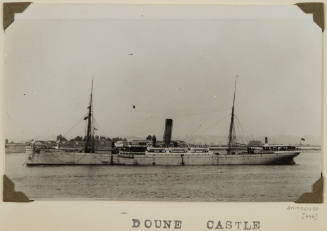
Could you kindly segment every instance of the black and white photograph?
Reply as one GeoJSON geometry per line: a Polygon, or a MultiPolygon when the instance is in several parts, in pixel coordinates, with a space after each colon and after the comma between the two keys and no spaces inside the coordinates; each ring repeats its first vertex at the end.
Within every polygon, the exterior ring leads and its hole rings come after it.
{"type": "Polygon", "coordinates": [[[223,202],[293,202],[312,189],[312,185],[321,178],[322,91],[323,39],[321,26],[298,5],[206,5],[88,4],[30,3],[22,12],[16,13],[14,19],[6,25],[4,35],[4,100],[5,174],[15,186],[15,190],[24,193],[29,200],[93,200],[126,201],[223,202]]]}

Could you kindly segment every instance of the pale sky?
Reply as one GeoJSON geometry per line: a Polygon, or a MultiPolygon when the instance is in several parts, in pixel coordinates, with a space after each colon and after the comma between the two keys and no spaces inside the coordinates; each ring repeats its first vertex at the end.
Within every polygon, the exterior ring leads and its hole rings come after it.
{"type": "Polygon", "coordinates": [[[86,113],[92,78],[94,79],[94,103],[96,123],[99,135],[114,136],[145,136],[152,133],[162,138],[165,118],[172,118],[174,122],[173,136],[200,135],[227,135],[232,101],[235,75],[239,75],[236,97],[236,113],[238,125],[245,135],[276,135],[319,136],[321,120],[321,30],[312,20],[312,15],[305,14],[295,6],[267,7],[245,7],[217,6],[206,7],[166,6],[135,6],[131,7],[103,5],[76,5],[68,7],[33,3],[24,14],[16,15],[16,20],[5,32],[5,120],[6,136],[10,139],[54,139],[58,133],[70,137],[84,134],[84,123],[82,119],[86,113]]]}

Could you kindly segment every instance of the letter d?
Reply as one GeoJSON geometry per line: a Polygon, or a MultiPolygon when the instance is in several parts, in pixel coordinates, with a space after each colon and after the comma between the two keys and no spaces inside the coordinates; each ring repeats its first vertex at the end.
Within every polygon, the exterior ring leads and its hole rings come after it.
{"type": "Polygon", "coordinates": [[[138,219],[132,219],[133,225],[132,223],[132,228],[138,228],[140,225],[140,220],[138,219]]]}

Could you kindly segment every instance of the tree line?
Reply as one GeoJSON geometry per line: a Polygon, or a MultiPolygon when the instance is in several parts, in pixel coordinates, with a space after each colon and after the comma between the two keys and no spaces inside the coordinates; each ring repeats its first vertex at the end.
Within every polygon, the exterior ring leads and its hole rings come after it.
{"type": "MultiPolygon", "coordinates": [[[[100,136],[96,135],[97,136],[94,136],[95,141],[97,141],[102,142],[100,141],[108,142],[125,141],[128,139],[120,137],[116,137],[112,138],[104,136],[100,136]]],[[[57,134],[56,140],[60,142],[74,141],[83,142],[81,141],[86,141],[86,136],[77,136],[71,139],[67,139],[67,138],[60,134],[58,136],[57,134]]]]}

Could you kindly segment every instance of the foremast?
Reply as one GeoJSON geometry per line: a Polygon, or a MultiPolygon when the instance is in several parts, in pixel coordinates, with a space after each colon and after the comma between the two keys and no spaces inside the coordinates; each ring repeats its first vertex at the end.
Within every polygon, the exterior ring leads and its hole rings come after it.
{"type": "Polygon", "coordinates": [[[92,81],[91,90],[89,106],[88,107],[88,114],[85,118],[84,116],[84,120],[87,120],[87,126],[85,140],[85,147],[84,152],[87,153],[94,153],[95,151],[95,142],[94,135],[93,116],[93,79],[92,81]]]}
{"type": "Polygon", "coordinates": [[[237,83],[237,79],[238,75],[237,77],[236,75],[235,80],[234,88],[233,103],[231,117],[230,125],[229,129],[228,142],[228,146],[227,153],[230,154],[231,154],[232,148],[236,143],[236,137],[234,121],[235,116],[234,111],[235,105],[236,89],[237,83]]]}

